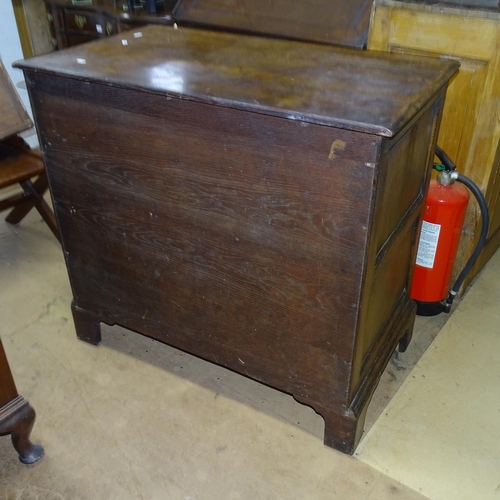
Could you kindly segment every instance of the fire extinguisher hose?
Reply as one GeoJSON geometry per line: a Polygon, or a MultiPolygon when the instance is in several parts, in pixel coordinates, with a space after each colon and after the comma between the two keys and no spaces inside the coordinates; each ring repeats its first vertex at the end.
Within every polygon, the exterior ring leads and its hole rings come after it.
{"type": "Polygon", "coordinates": [[[456,296],[466,277],[474,265],[482,250],[486,242],[489,226],[489,212],[485,197],[477,185],[470,179],[456,171],[456,166],[445,152],[438,146],[436,146],[436,155],[446,167],[446,170],[452,172],[455,179],[463,184],[472,192],[478,203],[480,210],[482,223],[480,236],[476,245],[475,249],[457,278],[444,302],[444,312],[449,312],[453,301],[456,296]]]}

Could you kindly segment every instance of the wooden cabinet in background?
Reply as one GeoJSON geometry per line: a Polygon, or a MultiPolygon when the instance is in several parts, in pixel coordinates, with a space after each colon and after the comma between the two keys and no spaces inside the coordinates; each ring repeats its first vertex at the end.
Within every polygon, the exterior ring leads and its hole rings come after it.
{"type": "Polygon", "coordinates": [[[164,10],[155,14],[148,14],[145,10],[125,11],[128,1],[124,0],[120,6],[114,0],[94,0],[89,4],[82,4],[74,5],[71,0],[46,1],[49,18],[52,24],[53,35],[57,42],[57,48],[62,49],[101,38],[109,36],[148,24],[164,24],[169,25],[173,24],[172,10],[177,0],[164,0],[164,10]]]}
{"type": "MultiPolygon", "coordinates": [[[[460,172],[473,180],[485,194],[490,212],[491,221],[487,245],[478,262],[465,283],[466,286],[482,268],[500,245],[500,153],[499,149],[500,129],[500,13],[490,10],[477,10],[409,2],[399,2],[387,0],[376,0],[373,11],[368,44],[368,49],[407,54],[436,56],[458,60],[462,64],[459,73],[451,83],[449,87],[438,142],[457,165],[460,172]]],[[[454,272],[455,276],[461,270],[471,253],[480,232],[481,225],[479,209],[475,201],[470,201],[454,272]]]]}

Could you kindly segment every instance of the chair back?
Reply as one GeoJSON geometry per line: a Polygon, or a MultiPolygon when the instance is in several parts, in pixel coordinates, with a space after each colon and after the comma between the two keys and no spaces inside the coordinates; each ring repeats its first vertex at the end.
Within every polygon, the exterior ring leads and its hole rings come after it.
{"type": "Polygon", "coordinates": [[[33,124],[16,91],[1,60],[0,61],[0,141],[10,136],[31,128],[33,124]]]}

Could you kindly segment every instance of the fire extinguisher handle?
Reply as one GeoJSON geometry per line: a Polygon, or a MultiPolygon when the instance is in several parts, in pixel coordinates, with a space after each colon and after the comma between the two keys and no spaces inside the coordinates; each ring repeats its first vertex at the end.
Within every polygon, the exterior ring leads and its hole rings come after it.
{"type": "Polygon", "coordinates": [[[435,153],[437,157],[438,157],[445,167],[447,172],[448,171],[455,171],[457,167],[456,166],[456,165],[447,154],[440,146],[436,145],[435,153]]]}
{"type": "Polygon", "coordinates": [[[455,172],[456,179],[470,189],[477,201],[480,209],[482,222],[480,237],[472,254],[456,280],[452,288],[444,302],[443,306],[449,310],[443,312],[449,312],[452,303],[459,290],[462,285],[465,278],[474,265],[482,250],[486,242],[489,228],[489,212],[485,198],[478,186],[471,180],[462,174],[461,174],[455,172]]]}

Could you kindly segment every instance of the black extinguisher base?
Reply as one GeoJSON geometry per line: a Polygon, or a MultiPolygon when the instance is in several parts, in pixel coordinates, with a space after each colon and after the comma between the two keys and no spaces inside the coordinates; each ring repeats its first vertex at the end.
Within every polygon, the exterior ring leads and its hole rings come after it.
{"type": "Polygon", "coordinates": [[[445,312],[443,306],[443,301],[435,302],[422,302],[417,300],[417,309],[416,314],[419,316],[434,316],[438,315],[443,312],[445,312]]]}

